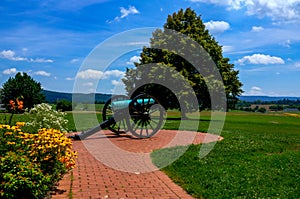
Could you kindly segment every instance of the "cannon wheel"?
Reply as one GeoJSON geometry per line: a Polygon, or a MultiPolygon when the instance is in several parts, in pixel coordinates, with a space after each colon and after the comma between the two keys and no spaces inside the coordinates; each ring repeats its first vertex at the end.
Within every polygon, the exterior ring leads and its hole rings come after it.
{"type": "MultiPolygon", "coordinates": [[[[114,117],[115,112],[112,108],[111,103],[115,101],[119,101],[126,100],[130,99],[127,96],[123,95],[114,95],[116,96],[112,96],[105,104],[102,111],[102,117],[103,121],[110,119],[112,117],[114,117]]],[[[116,123],[112,124],[107,128],[114,133],[119,134],[128,132],[129,130],[127,126],[126,118],[124,116],[124,119],[119,119],[118,117],[118,121],[116,123]]]]}
{"type": "Polygon", "coordinates": [[[165,119],[165,110],[154,97],[151,96],[146,94],[142,94],[137,96],[130,102],[129,107],[130,116],[131,118],[127,121],[131,123],[129,124],[128,124],[130,132],[136,137],[141,138],[147,138],[151,137],[158,132],[164,123],[165,119]],[[150,103],[151,99],[153,101],[150,103]]]}

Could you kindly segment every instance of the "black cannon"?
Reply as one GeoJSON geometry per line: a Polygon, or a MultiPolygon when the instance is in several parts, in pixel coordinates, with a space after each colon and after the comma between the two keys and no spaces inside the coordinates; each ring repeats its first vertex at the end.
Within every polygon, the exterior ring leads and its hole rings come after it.
{"type": "Polygon", "coordinates": [[[134,136],[138,138],[148,138],[152,136],[157,133],[164,123],[165,111],[164,109],[155,98],[149,95],[145,94],[141,94],[131,99],[124,95],[116,95],[109,99],[105,104],[102,111],[103,122],[98,125],[92,129],[77,135],[76,135],[71,138],[78,139],[83,139],[97,132],[102,129],[108,129],[116,134],[120,134],[130,132],[134,136]]]}

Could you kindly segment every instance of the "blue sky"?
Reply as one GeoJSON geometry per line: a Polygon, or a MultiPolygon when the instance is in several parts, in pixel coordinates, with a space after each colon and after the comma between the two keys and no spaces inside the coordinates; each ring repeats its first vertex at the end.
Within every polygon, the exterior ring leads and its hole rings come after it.
{"type": "MultiPolygon", "coordinates": [[[[1,0],[0,5],[0,81],[1,85],[18,72],[25,72],[41,83],[44,89],[65,92],[73,92],[76,81],[83,80],[82,92],[102,92],[111,93],[115,86],[119,84],[126,67],[133,67],[133,61],[137,61],[140,52],[138,48],[128,48],[129,52],[111,60],[108,65],[88,68],[85,64],[87,59],[96,47],[124,32],[139,28],[157,27],[161,28],[165,22],[168,15],[176,12],[181,8],[192,8],[202,19],[211,33],[223,48],[223,56],[230,58],[231,63],[235,64],[235,69],[240,71],[240,79],[243,84],[244,95],[295,96],[300,96],[299,84],[300,80],[300,33],[300,0],[219,0],[154,0],[150,1],[132,0],[46,0],[42,1],[34,0],[1,0]],[[98,77],[102,81],[95,81],[98,77]]],[[[149,35],[145,34],[132,41],[138,43],[140,47],[146,45],[149,40],[149,35]]],[[[121,38],[118,48],[127,49],[121,38]]]]}

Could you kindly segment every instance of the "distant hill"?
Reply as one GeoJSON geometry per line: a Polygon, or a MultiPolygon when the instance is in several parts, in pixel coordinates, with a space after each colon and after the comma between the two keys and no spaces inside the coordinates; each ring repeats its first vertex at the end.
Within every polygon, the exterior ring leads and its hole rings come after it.
{"type": "Polygon", "coordinates": [[[300,97],[279,97],[263,96],[238,96],[239,100],[250,102],[258,101],[259,100],[263,102],[267,102],[283,100],[286,99],[296,101],[296,100],[300,100],[300,97]]]}
{"type": "Polygon", "coordinates": [[[72,101],[72,100],[78,103],[82,103],[87,102],[87,103],[102,102],[106,102],[111,96],[112,95],[108,94],[95,93],[97,94],[90,93],[90,94],[74,93],[76,94],[59,92],[54,91],[42,90],[42,92],[45,96],[48,103],[55,103],[60,100],[65,100],[72,101]]]}
{"type": "MultiPolygon", "coordinates": [[[[88,94],[76,93],[76,94],[60,92],[44,90],[42,92],[45,96],[46,97],[46,101],[50,103],[55,103],[60,100],[64,99],[70,101],[74,100],[74,101],[79,103],[90,102],[94,103],[95,101],[98,102],[105,102],[110,99],[111,95],[109,94],[104,94],[98,93],[94,94],[92,93],[88,94]]],[[[300,100],[300,97],[281,97],[261,96],[239,96],[239,100],[250,102],[258,101],[259,100],[263,102],[277,101],[286,99],[296,101],[296,100],[300,100]]]]}

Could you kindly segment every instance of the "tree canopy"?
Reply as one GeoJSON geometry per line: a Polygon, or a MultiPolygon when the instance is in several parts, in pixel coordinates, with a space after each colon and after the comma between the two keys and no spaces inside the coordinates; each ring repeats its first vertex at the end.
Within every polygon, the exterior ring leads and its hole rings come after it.
{"type": "MultiPolygon", "coordinates": [[[[166,78],[166,75],[158,75],[167,72],[163,71],[156,72],[154,67],[149,67],[149,63],[158,63],[163,66],[169,67],[179,72],[188,81],[196,95],[199,102],[200,109],[210,108],[211,104],[209,89],[207,83],[209,78],[213,79],[214,77],[205,76],[196,69],[194,65],[199,65],[203,73],[209,74],[213,71],[204,71],[211,70],[205,65],[210,63],[209,59],[214,63],[220,74],[222,79],[227,100],[227,107],[231,107],[235,102],[238,96],[243,92],[241,88],[242,84],[238,77],[239,71],[234,70],[234,65],[229,62],[229,58],[224,58],[222,54],[222,48],[206,28],[200,17],[192,9],[188,8],[185,10],[181,9],[176,13],[169,15],[163,29],[158,29],[152,33],[152,37],[150,40],[150,47],[144,47],[141,55],[140,63],[135,63],[135,68],[127,70],[123,81],[126,86],[127,91],[129,95],[140,92],[146,92],[156,97],[166,109],[173,108],[184,108],[179,106],[178,97],[167,88],[162,85],[156,84],[151,84],[144,85],[139,82],[152,82],[144,79],[157,78],[166,78]],[[196,48],[193,44],[185,45],[186,41],[180,37],[168,33],[172,30],[184,35],[201,45],[206,52],[199,55],[196,48]],[[192,63],[184,58],[183,55],[191,57],[197,62],[192,63]],[[163,49],[171,43],[177,51],[170,49],[163,49]],[[206,53],[210,58],[203,55],[206,53]],[[182,50],[181,48],[176,46],[182,46],[182,50]]],[[[186,104],[186,111],[192,110],[194,105],[186,104]]],[[[188,93],[183,91],[180,97],[182,98],[188,93]]],[[[216,82],[215,89],[217,89],[221,82],[216,82]]],[[[167,80],[173,82],[176,86],[176,80],[167,80]]],[[[175,77],[174,74],[170,76],[175,77]]],[[[187,95],[185,98],[188,99],[187,95]]]]}
{"type": "MultiPolygon", "coordinates": [[[[2,85],[2,89],[0,93],[0,97],[2,101],[3,104],[9,104],[10,100],[22,100],[24,109],[27,108],[31,108],[36,104],[42,103],[45,99],[45,96],[40,92],[42,91],[41,84],[37,82],[26,73],[22,73],[20,72],[15,75],[15,77],[11,77],[2,85]]],[[[5,107],[9,110],[9,106],[5,107]]]]}

